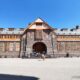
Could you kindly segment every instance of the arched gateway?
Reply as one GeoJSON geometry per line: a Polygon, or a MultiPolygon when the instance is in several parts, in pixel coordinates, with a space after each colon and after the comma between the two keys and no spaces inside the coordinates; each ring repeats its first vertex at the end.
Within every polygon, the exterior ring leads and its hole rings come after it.
{"type": "Polygon", "coordinates": [[[22,36],[21,41],[21,56],[23,56],[28,57],[26,56],[33,57],[39,57],[43,54],[45,54],[46,57],[53,55],[53,49],[54,51],[55,52],[57,48],[54,46],[56,42],[56,38],[55,37],[56,35],[53,28],[50,27],[47,23],[42,20],[42,19],[39,18],[36,20],[27,27],[29,28],[26,28],[22,36]]]}
{"type": "Polygon", "coordinates": [[[42,42],[35,42],[37,43],[33,44],[33,48],[32,46],[34,52],[38,53],[45,54],[47,53],[47,49],[46,45],[42,42]]]}

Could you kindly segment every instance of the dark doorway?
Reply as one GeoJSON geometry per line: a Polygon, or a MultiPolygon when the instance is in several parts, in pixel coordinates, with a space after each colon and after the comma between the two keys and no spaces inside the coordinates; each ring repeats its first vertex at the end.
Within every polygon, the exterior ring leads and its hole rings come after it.
{"type": "Polygon", "coordinates": [[[46,54],[47,52],[47,48],[45,44],[41,42],[38,42],[34,44],[33,47],[33,51],[37,53],[42,53],[46,54]]]}

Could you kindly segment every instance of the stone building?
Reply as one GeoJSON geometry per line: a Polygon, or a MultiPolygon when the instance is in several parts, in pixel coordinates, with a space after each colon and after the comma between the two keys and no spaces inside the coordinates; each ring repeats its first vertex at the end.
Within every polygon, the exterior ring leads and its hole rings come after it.
{"type": "Polygon", "coordinates": [[[45,54],[47,58],[48,57],[57,57],[74,56],[80,56],[80,27],[78,26],[74,27],[76,28],[70,29],[65,28],[61,29],[57,29],[53,27],[53,28],[44,21],[41,19],[39,18],[35,20],[35,21],[28,25],[28,27],[24,29],[25,28],[14,29],[16,28],[7,28],[9,29],[0,28],[0,57],[29,57],[35,54],[45,54]]]}
{"type": "Polygon", "coordinates": [[[53,28],[48,25],[47,23],[42,20],[43,19],[38,18],[38,19],[34,21],[34,22],[29,25],[28,26],[24,31],[21,37],[21,56],[27,56],[29,54],[34,52],[39,53],[43,53],[49,55],[47,54],[52,55],[54,50],[55,53],[57,51],[56,42],[56,33],[55,33],[53,28]]]}
{"type": "Polygon", "coordinates": [[[20,54],[20,40],[21,34],[22,34],[24,29],[23,28],[17,29],[13,28],[9,28],[3,29],[5,28],[0,28],[0,57],[18,57],[20,54]]]}

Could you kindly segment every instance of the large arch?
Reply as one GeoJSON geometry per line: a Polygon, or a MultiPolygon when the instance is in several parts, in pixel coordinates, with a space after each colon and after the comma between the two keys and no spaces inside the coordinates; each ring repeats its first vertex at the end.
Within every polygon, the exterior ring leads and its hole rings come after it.
{"type": "Polygon", "coordinates": [[[46,45],[42,42],[38,42],[34,43],[32,47],[34,52],[38,53],[45,54],[47,53],[47,49],[46,45]]]}

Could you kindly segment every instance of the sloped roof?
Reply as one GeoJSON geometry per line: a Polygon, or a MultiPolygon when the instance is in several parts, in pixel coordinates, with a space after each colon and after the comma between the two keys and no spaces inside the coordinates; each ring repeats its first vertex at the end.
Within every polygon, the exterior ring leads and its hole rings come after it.
{"type": "Polygon", "coordinates": [[[42,22],[40,23],[44,22],[41,18],[37,18],[34,22],[42,22]]]}
{"type": "Polygon", "coordinates": [[[63,29],[65,30],[59,29],[55,30],[55,33],[58,35],[80,35],[80,28],[78,29],[75,28],[71,29],[65,29],[67,30],[63,29]]]}
{"type": "MultiPolygon", "coordinates": [[[[0,31],[0,34],[22,34],[23,32],[24,31],[19,28],[15,28],[15,29],[10,31],[9,28],[2,28],[4,29],[0,31]]],[[[11,29],[13,29],[12,27],[11,29]]]]}
{"type": "Polygon", "coordinates": [[[30,24],[29,24],[27,28],[25,28],[24,32],[28,29],[50,29],[55,30],[50,26],[45,22],[45,21],[40,18],[37,18],[35,21],[30,24]],[[45,24],[45,28],[44,26],[38,26],[38,27],[33,24],[37,24],[35,23],[40,23],[45,24]]]}

